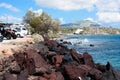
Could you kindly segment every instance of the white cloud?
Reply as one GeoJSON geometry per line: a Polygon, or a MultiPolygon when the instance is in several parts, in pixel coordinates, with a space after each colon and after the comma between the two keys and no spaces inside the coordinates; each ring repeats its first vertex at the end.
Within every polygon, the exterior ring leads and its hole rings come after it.
{"type": "Polygon", "coordinates": [[[96,6],[99,12],[115,12],[118,11],[116,12],[120,11],[120,5],[119,7],[120,3],[120,0],[99,0],[96,2],[96,6]]]}
{"type": "Polygon", "coordinates": [[[37,10],[32,12],[34,12],[36,16],[40,16],[42,14],[43,10],[41,9],[37,10]]]}
{"type": "Polygon", "coordinates": [[[78,10],[85,9],[89,11],[92,10],[94,12],[95,10],[96,14],[96,15],[98,19],[97,21],[106,22],[108,23],[113,22],[120,22],[120,0],[35,0],[36,3],[40,6],[50,8],[62,10],[67,10],[65,11],[72,10],[78,10]]]}
{"type": "Polygon", "coordinates": [[[98,19],[99,21],[108,23],[113,22],[120,22],[120,13],[116,12],[99,12],[97,13],[98,19]]]}
{"type": "Polygon", "coordinates": [[[22,19],[17,17],[15,17],[11,15],[2,15],[4,16],[0,16],[0,20],[3,22],[12,23],[18,24],[22,22],[22,19]]]}
{"type": "Polygon", "coordinates": [[[63,10],[76,10],[83,9],[92,10],[94,8],[94,4],[98,1],[96,0],[58,0],[60,1],[56,0],[35,0],[36,3],[41,6],[51,8],[63,10]]]}
{"type": "Polygon", "coordinates": [[[100,24],[101,24],[101,23],[97,21],[92,18],[87,18],[83,20],[88,20],[92,22],[94,22],[100,24]]]}
{"type": "Polygon", "coordinates": [[[42,9],[34,10],[33,9],[33,8],[28,9],[35,13],[35,15],[36,17],[41,15],[43,11],[42,9]]]}
{"type": "Polygon", "coordinates": [[[120,3],[120,0],[107,0],[109,1],[105,0],[100,0],[96,3],[96,7],[98,11],[96,14],[98,17],[98,21],[109,23],[114,22],[120,22],[120,5],[119,7],[120,3]]]}
{"type": "Polygon", "coordinates": [[[65,24],[65,20],[63,18],[59,18],[59,20],[61,24],[65,24]]]}
{"type": "Polygon", "coordinates": [[[10,10],[15,12],[19,12],[20,10],[17,8],[9,4],[5,3],[0,3],[0,7],[2,7],[10,10]]]}

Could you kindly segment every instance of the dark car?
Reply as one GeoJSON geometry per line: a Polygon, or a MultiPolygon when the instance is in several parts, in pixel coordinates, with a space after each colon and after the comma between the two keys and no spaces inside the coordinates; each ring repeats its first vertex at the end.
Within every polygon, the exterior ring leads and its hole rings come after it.
{"type": "Polygon", "coordinates": [[[1,26],[0,24],[0,32],[2,36],[9,40],[12,38],[15,39],[17,38],[17,36],[13,30],[12,31],[9,25],[2,24],[1,26]]]}

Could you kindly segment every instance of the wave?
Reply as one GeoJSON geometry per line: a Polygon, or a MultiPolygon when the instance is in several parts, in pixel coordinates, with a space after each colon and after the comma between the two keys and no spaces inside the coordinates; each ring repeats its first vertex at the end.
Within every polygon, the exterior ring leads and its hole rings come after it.
{"type": "Polygon", "coordinates": [[[77,38],[79,39],[76,38],[74,39],[65,39],[64,41],[70,42],[70,43],[74,45],[85,44],[89,42],[89,41],[86,37],[85,39],[81,39],[77,38]]]}
{"type": "Polygon", "coordinates": [[[82,42],[86,42],[85,43],[90,41],[86,38],[82,40],[82,42]]]}

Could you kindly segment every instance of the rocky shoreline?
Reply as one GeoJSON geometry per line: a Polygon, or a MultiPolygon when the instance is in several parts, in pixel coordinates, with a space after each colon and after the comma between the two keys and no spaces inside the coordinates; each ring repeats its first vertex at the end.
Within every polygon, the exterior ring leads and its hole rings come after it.
{"type": "Polygon", "coordinates": [[[32,43],[26,44],[23,46],[23,50],[13,51],[13,55],[6,57],[0,59],[0,80],[119,80],[120,78],[120,71],[117,70],[113,68],[111,64],[108,61],[106,65],[103,65],[94,63],[92,56],[88,53],[86,52],[82,54],[80,54],[74,49],[69,49],[62,43],[58,43],[57,41],[48,39],[49,38],[44,38],[44,41],[39,43],[32,43]]]}

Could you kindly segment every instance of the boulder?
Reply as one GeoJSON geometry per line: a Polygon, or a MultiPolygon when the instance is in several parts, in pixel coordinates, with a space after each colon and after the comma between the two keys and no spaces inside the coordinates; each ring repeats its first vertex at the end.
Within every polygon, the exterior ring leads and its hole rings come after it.
{"type": "Polygon", "coordinates": [[[106,67],[107,71],[103,73],[105,74],[103,75],[105,80],[120,80],[120,71],[113,68],[111,64],[108,62],[107,61],[106,67]]]}
{"type": "Polygon", "coordinates": [[[63,59],[63,55],[56,54],[53,58],[53,62],[57,68],[58,67],[61,65],[63,59]]]}
{"type": "MultiPolygon", "coordinates": [[[[28,75],[29,77],[28,71],[29,70],[25,69],[21,71],[20,74],[17,75],[17,77],[18,79],[16,80],[28,80],[28,75]]],[[[11,80],[13,80],[12,78],[11,80]]]]}
{"type": "Polygon", "coordinates": [[[4,77],[4,79],[2,80],[18,80],[17,77],[17,75],[9,73],[10,72],[5,72],[4,77]]]}
{"type": "Polygon", "coordinates": [[[47,71],[49,67],[48,68],[47,63],[42,57],[42,56],[37,53],[36,50],[30,49],[29,50],[25,50],[27,51],[25,52],[27,56],[26,55],[27,59],[28,60],[29,60],[28,64],[27,67],[28,65],[28,69],[30,73],[30,74],[39,73],[45,73],[45,71],[47,71]],[[43,69],[44,69],[45,70],[40,70],[43,69]],[[44,67],[45,68],[43,68],[43,67],[44,67]],[[34,71],[34,69],[35,69],[35,70],[34,71]]]}
{"type": "Polygon", "coordinates": [[[34,41],[34,42],[38,43],[42,41],[44,41],[44,39],[41,35],[37,34],[33,34],[32,37],[34,41]]]}
{"type": "Polygon", "coordinates": [[[1,57],[0,60],[0,80],[119,80],[120,78],[120,71],[117,70],[113,68],[109,62],[105,65],[97,64],[95,64],[91,55],[86,52],[82,54],[80,54],[74,49],[70,49],[66,46],[57,42],[58,41],[51,40],[47,38],[44,38],[45,41],[41,44],[42,43],[34,44],[29,44],[34,46],[25,46],[27,47],[23,50],[19,50],[21,51],[14,52],[13,56],[7,57],[1,57]]]}
{"type": "Polygon", "coordinates": [[[100,71],[94,68],[90,70],[89,73],[90,76],[88,77],[90,77],[94,80],[102,80],[103,78],[103,73],[100,71]]]}
{"type": "Polygon", "coordinates": [[[67,74],[68,80],[79,80],[79,77],[83,78],[87,76],[88,72],[82,67],[74,66],[73,65],[71,66],[65,65],[64,68],[66,76],[67,74]]]}
{"type": "MultiPolygon", "coordinates": [[[[42,76],[48,80],[64,80],[64,78],[62,74],[60,73],[62,72],[54,72],[54,71],[50,74],[45,74],[42,76]]],[[[43,80],[44,80],[44,79],[43,78],[43,80]]]]}
{"type": "Polygon", "coordinates": [[[19,74],[20,72],[21,71],[19,66],[16,61],[15,61],[11,63],[9,70],[10,72],[15,74],[19,74]]]}
{"type": "Polygon", "coordinates": [[[106,66],[104,65],[99,64],[95,64],[95,67],[103,73],[106,71],[106,66]]]}
{"type": "Polygon", "coordinates": [[[44,40],[45,45],[47,45],[49,47],[53,47],[58,46],[58,42],[54,40],[51,40],[47,38],[44,38],[45,42],[44,40]]]}
{"type": "Polygon", "coordinates": [[[84,53],[83,54],[84,61],[86,66],[87,65],[93,68],[95,67],[95,66],[92,56],[86,52],[84,53]]]}
{"type": "Polygon", "coordinates": [[[25,68],[26,66],[25,62],[26,64],[25,53],[23,52],[17,52],[13,54],[15,58],[15,60],[18,64],[19,65],[21,70],[25,68]]]}
{"type": "Polygon", "coordinates": [[[80,64],[84,64],[84,60],[81,54],[78,54],[75,49],[71,49],[70,52],[71,55],[74,60],[80,64]]]}

